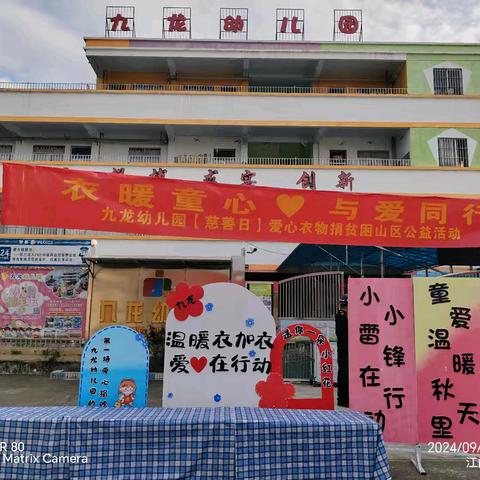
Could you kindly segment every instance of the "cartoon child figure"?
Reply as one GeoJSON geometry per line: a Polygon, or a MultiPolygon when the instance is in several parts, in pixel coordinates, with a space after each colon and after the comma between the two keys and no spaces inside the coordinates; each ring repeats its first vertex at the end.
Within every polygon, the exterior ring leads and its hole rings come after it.
{"type": "Polygon", "coordinates": [[[120,385],[118,389],[118,393],[120,394],[118,399],[115,403],[115,407],[132,407],[135,399],[136,385],[134,379],[122,379],[120,385]]]}

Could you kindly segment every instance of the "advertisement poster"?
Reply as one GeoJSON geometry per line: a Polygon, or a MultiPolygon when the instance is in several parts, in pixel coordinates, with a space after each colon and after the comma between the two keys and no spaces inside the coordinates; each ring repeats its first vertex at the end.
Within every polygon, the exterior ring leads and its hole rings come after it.
{"type": "Polygon", "coordinates": [[[383,429],[385,441],[416,444],[418,434],[417,421],[417,392],[414,335],[413,300],[412,279],[376,279],[356,278],[349,281],[349,360],[350,408],[361,411],[377,421],[383,429]]]}
{"type": "Polygon", "coordinates": [[[480,345],[480,278],[424,278],[414,280],[416,352],[418,379],[419,409],[418,417],[420,437],[420,442],[447,442],[453,444],[462,444],[464,453],[478,453],[475,447],[468,452],[469,445],[478,444],[480,428],[480,404],[478,392],[480,377],[479,373],[480,345]]]}
{"type": "Polygon", "coordinates": [[[84,331],[87,299],[88,279],[88,271],[83,268],[0,268],[0,336],[7,338],[81,338],[84,331]]]}

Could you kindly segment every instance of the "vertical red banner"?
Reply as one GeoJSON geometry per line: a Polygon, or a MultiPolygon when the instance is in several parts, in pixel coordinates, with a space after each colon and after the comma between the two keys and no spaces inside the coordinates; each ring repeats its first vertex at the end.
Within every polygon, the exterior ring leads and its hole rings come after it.
{"type": "Polygon", "coordinates": [[[480,374],[480,297],[480,278],[440,278],[419,278],[414,280],[415,304],[415,324],[419,405],[419,430],[421,443],[434,442],[452,444],[448,451],[466,453],[480,453],[480,403],[479,396],[480,374]]]}
{"type": "Polygon", "coordinates": [[[349,364],[350,408],[361,411],[379,422],[383,430],[385,441],[414,444],[418,441],[417,409],[417,396],[413,306],[413,288],[411,279],[359,279],[349,279],[349,364]]]}

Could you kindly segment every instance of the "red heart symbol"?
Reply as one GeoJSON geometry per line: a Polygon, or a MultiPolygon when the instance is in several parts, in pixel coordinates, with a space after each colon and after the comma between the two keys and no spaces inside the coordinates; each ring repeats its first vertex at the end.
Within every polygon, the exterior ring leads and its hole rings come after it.
{"type": "Polygon", "coordinates": [[[202,357],[198,358],[197,357],[193,357],[190,359],[190,363],[193,369],[198,373],[200,373],[205,367],[208,361],[206,357],[202,357]]]}

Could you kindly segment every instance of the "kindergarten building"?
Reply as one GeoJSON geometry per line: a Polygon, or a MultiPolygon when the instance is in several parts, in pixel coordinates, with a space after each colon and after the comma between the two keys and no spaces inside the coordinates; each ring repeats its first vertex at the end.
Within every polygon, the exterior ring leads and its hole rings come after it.
{"type": "MultiPolygon", "coordinates": [[[[95,74],[96,83],[34,83],[0,83],[0,160],[85,170],[198,181],[318,190],[415,194],[478,195],[480,173],[480,44],[364,42],[360,12],[335,17],[334,40],[304,41],[305,11],[280,9],[272,16],[277,38],[249,41],[247,9],[221,9],[219,32],[212,32],[212,40],[193,40],[190,25],[192,15],[214,15],[183,9],[165,11],[161,39],[138,37],[132,11],[108,7],[105,36],[85,39],[85,54],[95,74]]],[[[62,348],[75,345],[102,326],[121,323],[143,330],[163,324],[168,310],[164,297],[180,281],[203,284],[218,281],[245,282],[274,309],[276,318],[286,322],[300,318],[331,322],[343,287],[343,274],[336,259],[325,276],[315,276],[315,285],[304,278],[288,280],[306,272],[279,269],[298,245],[294,243],[221,241],[152,237],[59,229],[1,226],[0,251],[2,291],[1,338],[10,345],[24,337],[41,343],[53,338],[62,348]],[[310,289],[323,288],[318,310],[304,305],[306,284],[310,289]],[[45,297],[50,297],[55,306],[43,312],[45,297]]],[[[382,238],[372,233],[372,245],[382,245],[382,238]]],[[[228,219],[220,219],[217,229],[228,228],[228,219]]]]}

